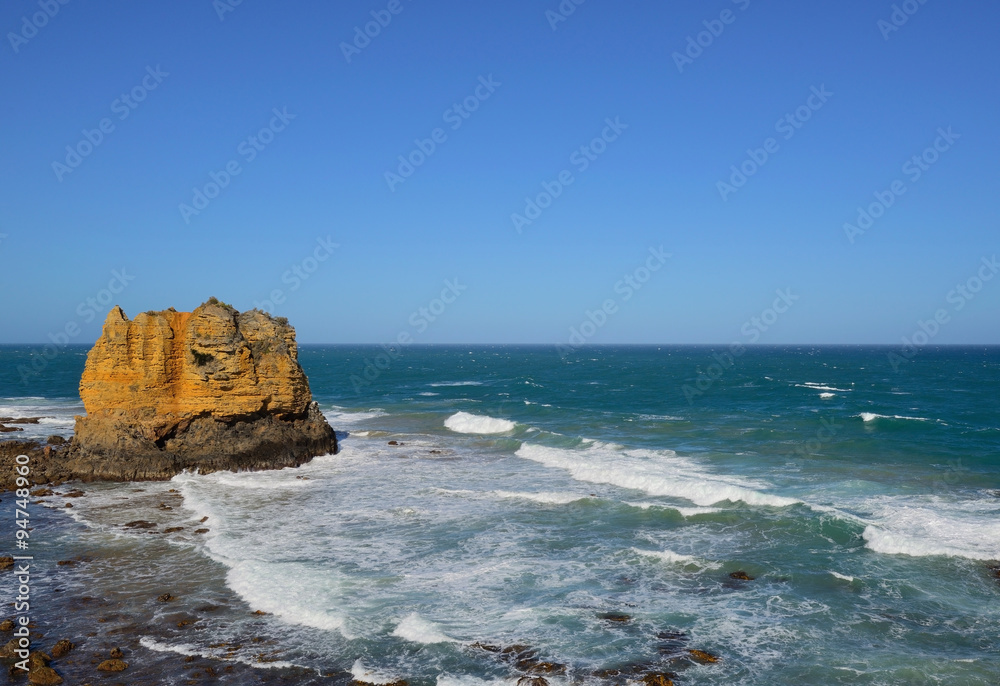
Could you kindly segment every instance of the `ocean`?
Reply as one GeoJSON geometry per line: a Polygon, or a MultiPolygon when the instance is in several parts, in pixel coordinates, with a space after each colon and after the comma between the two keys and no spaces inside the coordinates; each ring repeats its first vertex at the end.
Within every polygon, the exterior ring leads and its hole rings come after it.
{"type": "MultiPolygon", "coordinates": [[[[990,568],[1000,554],[1000,347],[923,348],[912,360],[890,361],[891,347],[755,347],[730,357],[725,347],[666,346],[586,347],[561,357],[553,346],[412,346],[391,357],[375,346],[301,346],[300,357],[316,399],[340,438],[341,451],[295,469],[250,473],[181,474],[169,482],[85,485],[81,498],[45,497],[36,509],[40,609],[47,639],[71,638],[97,650],[120,641],[134,666],[131,683],[186,683],[188,667],[157,667],[157,660],[213,658],[240,669],[215,676],[222,684],[284,678],[289,683],[330,683],[330,678],[452,686],[515,685],[524,673],[503,654],[477,647],[523,645],[567,672],[544,675],[550,684],[625,682],[600,670],[673,672],[676,684],[1000,684],[1000,582],[990,568]],[[156,522],[155,532],[121,526],[136,519],[156,522]],[[718,657],[709,663],[691,649],[718,657]]],[[[42,366],[37,348],[0,347],[0,416],[45,416],[16,437],[71,436],[86,348],[67,348],[42,366]]],[[[6,547],[12,497],[0,504],[6,547]]],[[[12,586],[0,583],[0,603],[12,601],[12,586]]]]}

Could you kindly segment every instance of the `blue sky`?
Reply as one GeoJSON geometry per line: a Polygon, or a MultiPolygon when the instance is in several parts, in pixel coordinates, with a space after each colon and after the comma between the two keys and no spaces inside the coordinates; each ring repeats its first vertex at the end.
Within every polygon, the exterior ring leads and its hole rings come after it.
{"type": "Polygon", "coordinates": [[[212,294],[245,310],[281,291],[271,311],[290,318],[305,343],[378,343],[409,332],[417,343],[561,343],[593,315],[586,341],[594,343],[750,343],[745,326],[764,315],[758,343],[897,343],[942,309],[948,316],[934,343],[1000,343],[1000,280],[988,264],[998,250],[1000,122],[1000,5],[982,1],[898,3],[857,0],[832,3],[751,0],[651,3],[410,0],[282,3],[242,0],[97,4],[73,0],[16,1],[0,9],[0,122],[0,286],[0,342],[43,342],[70,325],[73,343],[92,343],[111,299],[131,315],[150,309],[191,309],[212,294]],[[529,225],[511,219],[565,174],[573,178],[529,225]],[[863,233],[844,230],[877,196],[894,201],[863,233]],[[195,215],[195,189],[209,194],[229,163],[240,171],[195,215]],[[643,272],[654,248],[671,255],[656,272],[643,272]],[[754,171],[737,189],[731,166],[754,171]],[[779,289],[796,299],[772,313],[779,289]],[[345,51],[370,21],[372,37],[345,51]],[[399,155],[419,162],[402,178],[399,155]],[[626,283],[647,275],[639,290],[626,283]]]}

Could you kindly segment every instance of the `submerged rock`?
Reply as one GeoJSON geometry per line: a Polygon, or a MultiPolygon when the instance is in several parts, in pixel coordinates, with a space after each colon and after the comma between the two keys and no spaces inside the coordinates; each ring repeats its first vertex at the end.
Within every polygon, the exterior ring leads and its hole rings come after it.
{"type": "Polygon", "coordinates": [[[614,623],[629,623],[632,619],[630,615],[622,613],[617,613],[609,612],[599,614],[598,617],[603,620],[614,623]]]}
{"type": "Polygon", "coordinates": [[[112,672],[119,672],[123,671],[129,667],[127,663],[120,659],[111,659],[100,663],[97,667],[97,671],[112,672]]]}
{"type": "Polygon", "coordinates": [[[736,580],[751,581],[755,580],[755,577],[749,576],[744,570],[740,570],[730,573],[729,576],[730,578],[736,580]]]}
{"type": "Polygon", "coordinates": [[[719,659],[718,657],[707,652],[694,649],[692,649],[687,651],[691,658],[697,662],[704,664],[718,663],[719,659]]]}
{"type": "Polygon", "coordinates": [[[142,313],[130,321],[117,305],[107,316],[102,334],[89,353],[79,390],[88,415],[76,418],[76,431],[66,463],[78,478],[89,480],[164,480],[191,468],[206,473],[220,470],[265,469],[297,466],[316,456],[337,451],[336,436],[312,398],[307,379],[298,361],[294,329],[287,322],[256,310],[242,313],[212,298],[192,312],[163,311],[142,313]]]}
{"type": "Polygon", "coordinates": [[[66,639],[62,639],[53,646],[51,653],[53,658],[57,659],[66,655],[75,647],[73,643],[66,639]]]}

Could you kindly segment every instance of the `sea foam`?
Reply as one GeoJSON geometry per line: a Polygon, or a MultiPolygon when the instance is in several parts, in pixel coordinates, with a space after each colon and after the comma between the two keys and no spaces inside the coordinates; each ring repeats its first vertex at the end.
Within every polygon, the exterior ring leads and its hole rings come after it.
{"type": "Polygon", "coordinates": [[[506,433],[513,430],[516,426],[514,422],[507,420],[481,415],[476,415],[464,412],[459,412],[447,418],[444,423],[445,427],[457,433],[472,434],[495,434],[506,433]]]}
{"type": "Polygon", "coordinates": [[[682,498],[701,506],[708,506],[727,501],[736,502],[741,501],[749,505],[783,507],[799,504],[799,500],[760,492],[747,481],[711,473],[692,462],[678,457],[672,451],[618,450],[619,446],[596,442],[581,450],[573,450],[523,443],[515,455],[555,468],[565,469],[575,480],[596,483],[603,483],[643,491],[650,495],[682,498]]]}
{"type": "Polygon", "coordinates": [[[418,613],[411,613],[402,620],[393,631],[392,635],[412,642],[425,644],[444,643],[456,643],[457,641],[443,633],[437,625],[420,617],[418,613]]]}

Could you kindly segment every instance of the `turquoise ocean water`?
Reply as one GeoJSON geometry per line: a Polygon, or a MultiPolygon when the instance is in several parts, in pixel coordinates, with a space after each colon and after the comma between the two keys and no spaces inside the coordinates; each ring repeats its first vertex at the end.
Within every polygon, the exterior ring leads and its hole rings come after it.
{"type": "MultiPolygon", "coordinates": [[[[299,354],[315,396],[341,438],[342,451],[291,471],[179,476],[166,484],[94,486],[72,509],[49,514],[52,557],[84,548],[120,557],[86,583],[118,584],[109,594],[145,596],[162,586],[163,575],[190,580],[192,597],[231,597],[230,610],[201,620],[194,631],[159,630],[135,639],[148,652],[224,656],[215,646],[248,631],[247,609],[271,613],[251,621],[274,637],[271,666],[291,664],[379,681],[404,678],[415,684],[468,685],[517,682],[517,668],[470,644],[528,644],[547,660],[568,665],[567,675],[548,677],[551,684],[599,682],[593,671],[635,664],[676,673],[677,684],[1000,684],[1000,583],[988,568],[1000,552],[1000,348],[928,348],[894,370],[883,347],[761,347],[729,361],[722,347],[594,347],[560,358],[553,347],[412,347],[390,360],[377,347],[303,346],[299,354]],[[171,537],[124,531],[127,518],[188,527],[171,537]],[[697,664],[686,650],[705,650],[721,658],[715,664],[697,664]],[[187,532],[204,516],[211,531],[198,537],[187,532]],[[607,621],[606,612],[629,615],[628,622],[607,621]],[[174,497],[170,512],[158,504],[174,497]],[[752,581],[730,578],[740,570],[752,581]]],[[[16,371],[39,351],[0,347],[0,414],[50,417],[24,435],[70,434],[73,414],[83,412],[75,389],[86,351],[66,349],[24,383],[16,371]]]]}

